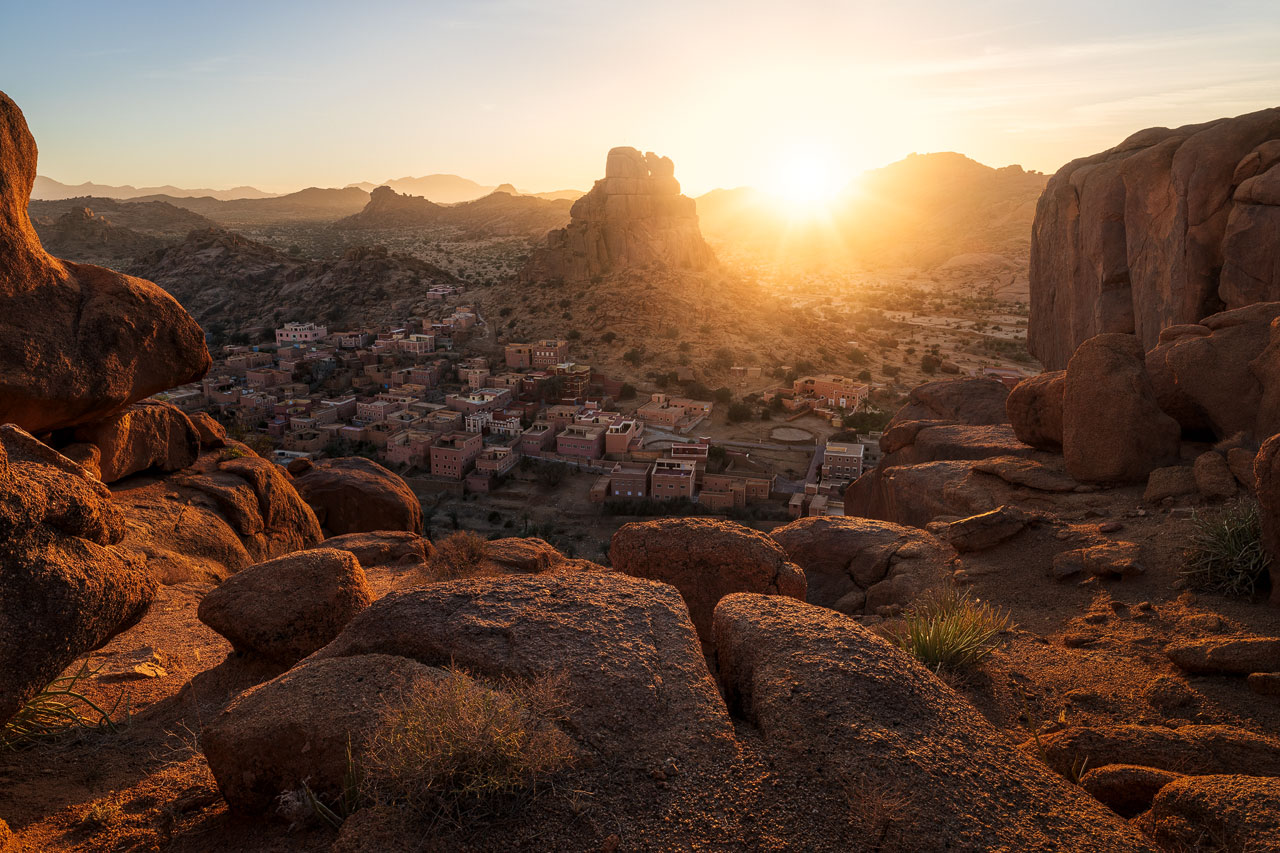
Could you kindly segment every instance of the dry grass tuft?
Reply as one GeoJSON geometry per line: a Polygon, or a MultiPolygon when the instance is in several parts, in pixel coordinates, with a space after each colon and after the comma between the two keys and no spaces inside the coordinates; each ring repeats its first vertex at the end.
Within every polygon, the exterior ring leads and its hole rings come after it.
{"type": "Polygon", "coordinates": [[[447,580],[470,577],[491,573],[492,569],[488,559],[489,547],[487,540],[472,531],[458,531],[435,545],[435,550],[426,566],[426,572],[434,580],[447,580]]]}
{"type": "Polygon", "coordinates": [[[1180,574],[1191,589],[1234,596],[1248,596],[1256,593],[1267,576],[1269,560],[1261,541],[1261,522],[1257,503],[1250,499],[1244,499],[1215,513],[1194,516],[1194,528],[1180,574]]]}
{"type": "Polygon", "coordinates": [[[958,671],[973,668],[993,652],[998,644],[997,635],[1012,628],[1013,624],[1008,613],[971,597],[967,591],[961,592],[953,588],[945,588],[927,594],[914,604],[905,616],[903,624],[893,638],[898,645],[935,671],[958,671]]]}
{"type": "Polygon", "coordinates": [[[372,735],[361,758],[361,796],[367,802],[397,806],[434,819],[456,820],[460,816],[491,808],[507,797],[532,792],[553,773],[569,766],[573,751],[570,741],[557,724],[567,716],[561,679],[544,678],[529,682],[505,682],[499,690],[486,687],[453,668],[432,687],[418,690],[389,708],[372,735]]]}

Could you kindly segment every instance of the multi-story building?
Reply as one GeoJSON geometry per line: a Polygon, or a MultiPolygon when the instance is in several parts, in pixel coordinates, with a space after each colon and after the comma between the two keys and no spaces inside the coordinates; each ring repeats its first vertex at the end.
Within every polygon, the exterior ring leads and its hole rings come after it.
{"type": "Polygon", "coordinates": [[[828,442],[825,447],[821,471],[823,480],[838,480],[853,481],[863,474],[864,447],[861,443],[847,442],[828,442]]]}
{"type": "Polygon", "coordinates": [[[506,345],[504,351],[506,367],[516,370],[530,368],[532,364],[533,345],[525,343],[512,343],[506,345]]]}
{"type": "Polygon", "coordinates": [[[869,385],[834,374],[797,378],[793,383],[793,393],[798,396],[812,395],[825,401],[827,405],[845,409],[853,409],[865,401],[870,391],[869,385]]]}
{"type": "Polygon", "coordinates": [[[579,424],[572,424],[559,433],[556,437],[556,447],[558,455],[580,457],[587,459],[599,459],[603,455],[605,428],[598,426],[579,424]]]}
{"type": "Polygon", "coordinates": [[[610,423],[605,436],[605,454],[620,454],[629,452],[639,445],[640,435],[642,434],[644,425],[641,421],[630,418],[624,418],[610,423]]]}
{"type": "Polygon", "coordinates": [[[545,422],[536,422],[522,433],[519,446],[523,455],[535,455],[553,446],[555,442],[555,432],[550,424],[545,422]]]}
{"type": "Polygon", "coordinates": [[[609,476],[608,496],[618,498],[645,498],[649,496],[649,482],[653,467],[652,463],[626,462],[619,462],[613,468],[609,476]]]}
{"type": "Polygon", "coordinates": [[[396,342],[399,350],[412,355],[425,355],[435,351],[435,336],[430,334],[412,334],[396,342]]]}
{"type": "Polygon", "coordinates": [[[530,365],[535,368],[545,368],[568,362],[569,344],[567,340],[548,340],[536,341],[531,347],[530,365]]]}
{"type": "Polygon", "coordinates": [[[702,487],[698,497],[699,503],[704,504],[710,508],[722,508],[739,507],[768,500],[773,489],[774,477],[758,477],[729,474],[712,474],[708,473],[703,475],[702,487]]]}
{"type": "Polygon", "coordinates": [[[504,407],[511,398],[511,393],[509,389],[482,388],[465,394],[450,394],[445,396],[445,405],[449,408],[467,414],[482,411],[492,411],[504,407]]]}
{"type": "Polygon", "coordinates": [[[277,345],[293,344],[297,343],[310,344],[321,340],[328,336],[327,328],[311,323],[301,323],[291,322],[275,330],[275,336],[277,345]]]}
{"type": "Polygon", "coordinates": [[[693,461],[672,459],[657,459],[650,476],[650,486],[652,497],[660,499],[693,498],[695,489],[696,465],[693,461]]]}
{"type": "Polygon", "coordinates": [[[462,432],[452,432],[439,435],[430,449],[430,466],[432,475],[457,480],[462,480],[471,469],[473,462],[483,449],[483,439],[481,435],[462,432]]]}

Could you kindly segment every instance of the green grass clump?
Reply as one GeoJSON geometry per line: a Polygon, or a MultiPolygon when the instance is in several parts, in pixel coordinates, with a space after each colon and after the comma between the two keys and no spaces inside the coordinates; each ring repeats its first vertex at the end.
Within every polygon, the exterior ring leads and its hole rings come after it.
{"type": "Polygon", "coordinates": [[[1197,590],[1234,596],[1248,596],[1257,593],[1267,575],[1269,557],[1262,545],[1260,516],[1257,502],[1245,498],[1217,512],[1208,514],[1196,514],[1193,520],[1193,530],[1180,574],[1188,586],[1197,590]]]}
{"type": "Polygon", "coordinates": [[[369,740],[361,759],[361,792],[366,801],[397,806],[429,817],[451,819],[494,805],[500,798],[531,791],[543,778],[567,766],[573,753],[570,741],[557,724],[566,716],[560,681],[546,678],[527,683],[505,682],[499,690],[486,687],[458,670],[452,670],[428,689],[420,689],[388,709],[369,740]]]}
{"type": "Polygon", "coordinates": [[[116,730],[118,724],[113,718],[125,703],[123,715],[128,717],[127,696],[122,693],[111,707],[105,708],[90,700],[80,689],[80,685],[96,674],[97,670],[90,669],[87,663],[83,663],[74,674],[59,677],[26,703],[0,730],[0,750],[13,750],[26,747],[76,731],[91,730],[116,730]]]}
{"type": "Polygon", "coordinates": [[[905,615],[903,624],[895,637],[897,644],[936,672],[942,670],[962,670],[974,667],[991,654],[998,644],[997,635],[1012,628],[1012,618],[1005,612],[953,588],[947,588],[926,594],[905,615]]]}

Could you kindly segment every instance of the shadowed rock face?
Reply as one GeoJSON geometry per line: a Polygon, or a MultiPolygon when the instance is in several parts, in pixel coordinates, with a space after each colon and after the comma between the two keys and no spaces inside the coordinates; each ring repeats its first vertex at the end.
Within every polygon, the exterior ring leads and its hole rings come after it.
{"type": "Polygon", "coordinates": [[[36,171],[37,148],[17,105],[0,91],[0,317],[0,422],[12,422],[35,434],[98,420],[130,403],[204,375],[211,363],[201,329],[175,300],[152,283],[95,266],[58,261],[43,250],[26,211],[36,171]]]}
{"type": "Polygon", "coordinates": [[[1155,128],[1141,131],[1111,150],[1068,163],[1051,179],[1038,203],[1031,248],[1029,349],[1049,369],[1063,369],[1079,343],[1102,332],[1137,334],[1145,350],[1154,347],[1163,327],[1194,322],[1220,311],[1280,298],[1280,262],[1274,248],[1280,241],[1280,107],[1236,117],[1173,129],[1155,128]]]}
{"type": "Polygon", "coordinates": [[[569,226],[549,232],[545,245],[535,251],[520,276],[527,281],[582,281],[627,269],[654,266],[671,269],[704,270],[717,263],[699,228],[694,200],[681,194],[671,159],[625,147],[614,148],[608,154],[605,178],[596,182],[592,190],[573,204],[569,226]]]}

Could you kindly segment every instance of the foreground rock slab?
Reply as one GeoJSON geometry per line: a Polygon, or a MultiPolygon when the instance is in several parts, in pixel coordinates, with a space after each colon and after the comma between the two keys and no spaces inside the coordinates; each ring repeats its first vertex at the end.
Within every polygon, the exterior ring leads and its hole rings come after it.
{"type": "Polygon", "coordinates": [[[912,658],[844,616],[784,598],[737,593],[722,600],[714,615],[721,684],[732,709],[758,728],[765,744],[790,773],[805,774],[824,785],[847,786],[863,799],[891,793],[900,801],[888,828],[898,849],[1147,851],[1155,849],[1109,810],[1014,747],[973,708],[912,658]]]}

